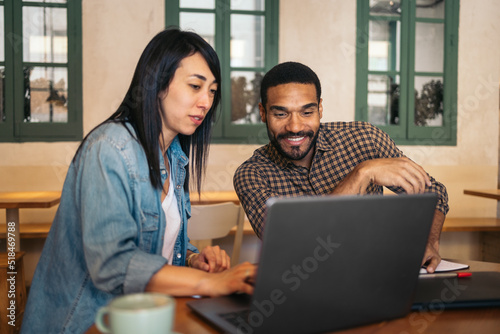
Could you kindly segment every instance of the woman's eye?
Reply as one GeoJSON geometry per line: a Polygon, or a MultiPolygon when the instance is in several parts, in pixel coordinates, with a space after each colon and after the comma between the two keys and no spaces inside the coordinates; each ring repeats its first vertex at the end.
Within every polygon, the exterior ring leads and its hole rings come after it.
{"type": "Polygon", "coordinates": [[[218,92],[217,91],[216,89],[213,89],[209,91],[212,93],[210,94],[214,95],[218,92]]]}
{"type": "Polygon", "coordinates": [[[200,89],[200,86],[198,85],[191,84],[190,86],[194,89],[196,90],[200,89]]]}

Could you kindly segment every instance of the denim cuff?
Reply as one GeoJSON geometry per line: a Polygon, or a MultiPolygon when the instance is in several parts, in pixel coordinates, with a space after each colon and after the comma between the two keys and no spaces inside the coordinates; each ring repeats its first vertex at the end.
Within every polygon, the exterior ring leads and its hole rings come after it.
{"type": "Polygon", "coordinates": [[[127,272],[123,286],[124,292],[125,294],[141,292],[144,291],[152,276],[160,270],[163,266],[167,264],[167,259],[159,255],[149,254],[138,250],[131,259],[128,266],[127,272]]]}

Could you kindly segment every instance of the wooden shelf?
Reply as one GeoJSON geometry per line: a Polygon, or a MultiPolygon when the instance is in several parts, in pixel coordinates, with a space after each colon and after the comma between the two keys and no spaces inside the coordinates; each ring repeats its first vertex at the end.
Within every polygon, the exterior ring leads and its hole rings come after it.
{"type": "Polygon", "coordinates": [[[462,231],[471,232],[499,231],[500,231],[500,218],[480,218],[476,217],[472,218],[465,218],[461,217],[459,218],[446,218],[442,231],[445,232],[464,232],[462,231]]]}

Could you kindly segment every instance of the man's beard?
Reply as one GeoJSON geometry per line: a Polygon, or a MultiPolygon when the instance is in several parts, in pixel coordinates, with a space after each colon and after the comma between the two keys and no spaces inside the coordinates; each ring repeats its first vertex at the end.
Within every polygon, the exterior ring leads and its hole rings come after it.
{"type": "Polygon", "coordinates": [[[305,132],[301,131],[297,133],[289,132],[282,134],[280,134],[275,137],[271,134],[268,127],[266,127],[270,141],[278,151],[283,156],[290,160],[300,160],[304,158],[310,151],[315,145],[319,132],[309,131],[305,132]],[[309,146],[303,151],[301,151],[299,146],[293,146],[290,153],[284,150],[279,141],[291,136],[302,137],[302,136],[311,138],[309,146]]]}

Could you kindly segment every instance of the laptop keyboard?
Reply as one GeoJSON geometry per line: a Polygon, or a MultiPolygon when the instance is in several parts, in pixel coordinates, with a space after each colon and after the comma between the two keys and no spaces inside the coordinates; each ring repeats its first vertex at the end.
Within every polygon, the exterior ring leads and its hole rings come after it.
{"type": "Polygon", "coordinates": [[[239,311],[235,312],[223,313],[219,314],[219,316],[236,327],[238,327],[242,322],[244,323],[248,323],[248,318],[250,313],[250,309],[246,309],[239,311]]]}

